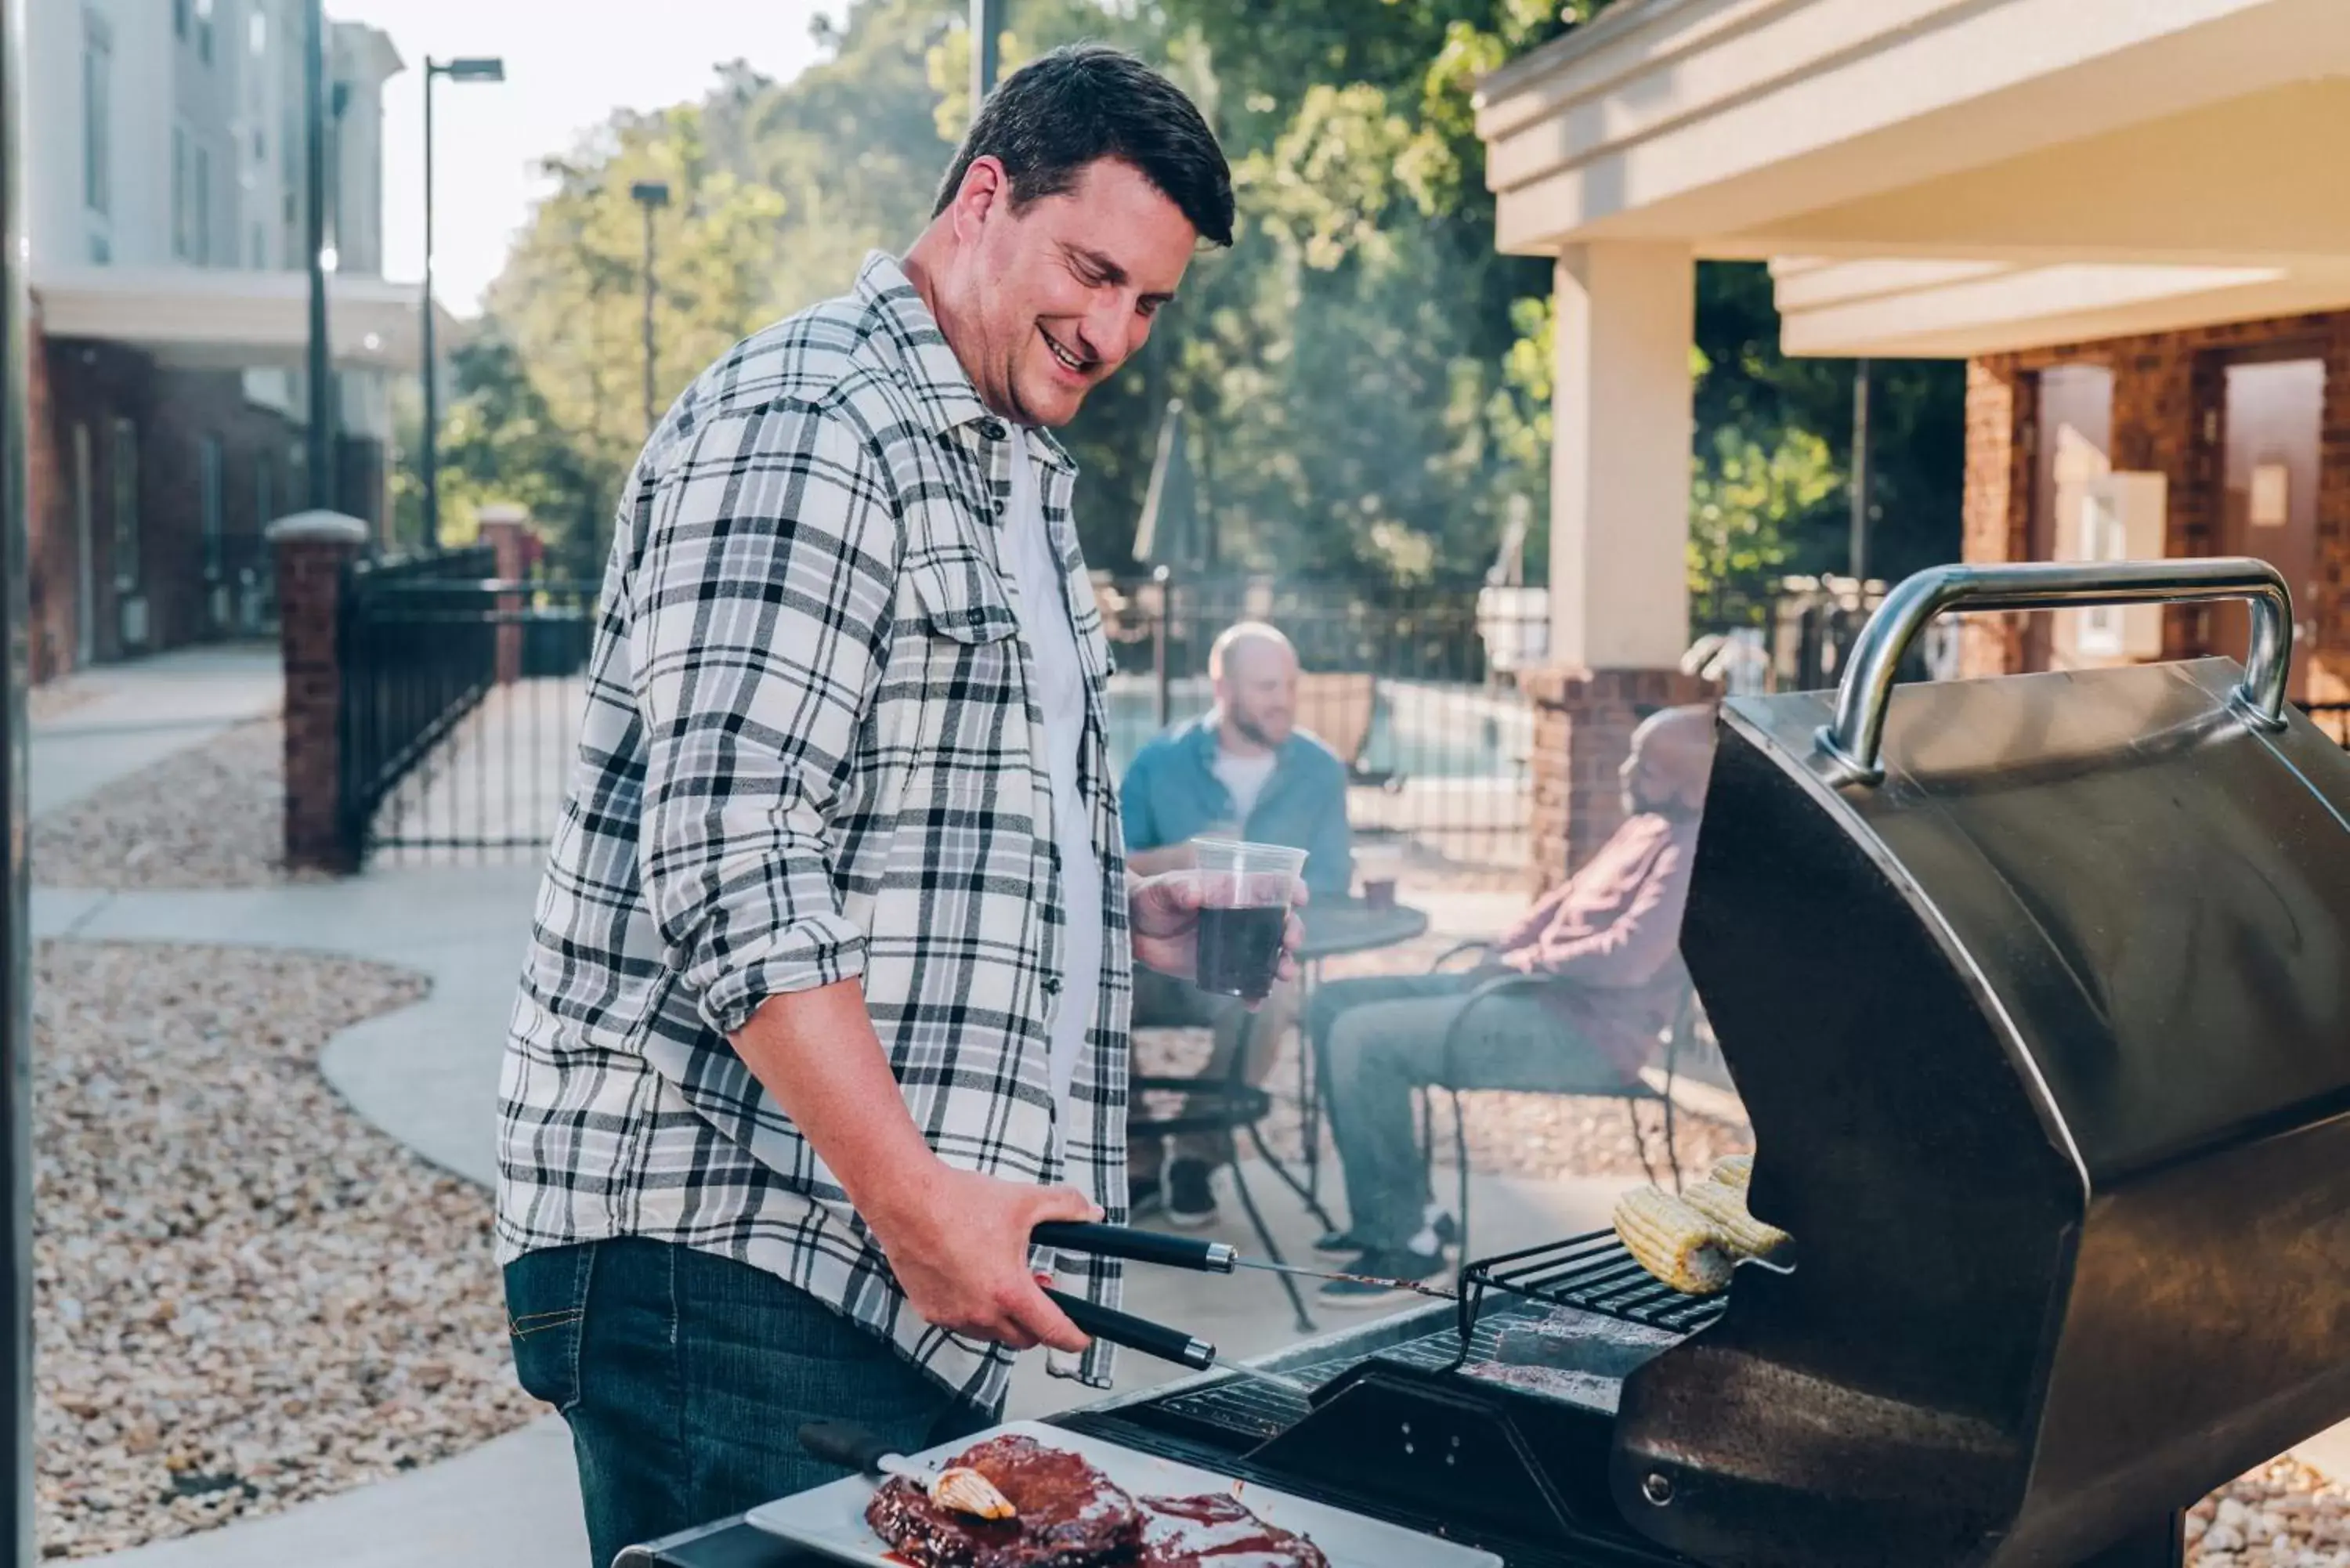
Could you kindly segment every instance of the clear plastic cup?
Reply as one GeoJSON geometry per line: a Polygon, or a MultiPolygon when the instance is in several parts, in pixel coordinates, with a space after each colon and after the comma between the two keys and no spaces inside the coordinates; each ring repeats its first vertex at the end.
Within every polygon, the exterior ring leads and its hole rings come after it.
{"type": "Polygon", "coordinates": [[[1292,847],[1215,838],[1191,840],[1201,898],[1198,929],[1197,985],[1203,991],[1260,1001],[1268,995],[1278,975],[1287,916],[1307,853],[1292,847]]]}

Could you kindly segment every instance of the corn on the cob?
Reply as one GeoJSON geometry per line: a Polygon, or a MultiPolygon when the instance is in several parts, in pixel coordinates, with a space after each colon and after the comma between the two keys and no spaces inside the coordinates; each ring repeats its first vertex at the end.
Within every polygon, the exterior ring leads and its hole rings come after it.
{"type": "Polygon", "coordinates": [[[1743,1190],[1711,1181],[1687,1189],[1680,1196],[1687,1206],[1698,1213],[1733,1251],[1742,1255],[1769,1257],[1791,1240],[1786,1232],[1753,1218],[1747,1208],[1743,1190]]]}
{"type": "Polygon", "coordinates": [[[1616,1204],[1614,1228],[1631,1257],[1658,1280],[1676,1290],[1693,1294],[1711,1294],[1728,1287],[1732,1262],[1727,1247],[1704,1217],[1681,1200],[1651,1187],[1629,1191],[1616,1204]]]}
{"type": "Polygon", "coordinates": [[[1725,1187],[1743,1192],[1750,1185],[1753,1156],[1750,1154],[1724,1156],[1713,1163],[1710,1173],[1711,1180],[1725,1187]]]}

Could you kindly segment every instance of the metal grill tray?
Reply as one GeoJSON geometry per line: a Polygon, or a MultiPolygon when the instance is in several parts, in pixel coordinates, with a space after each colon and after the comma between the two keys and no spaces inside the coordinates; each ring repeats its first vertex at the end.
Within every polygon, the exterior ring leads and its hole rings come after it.
{"type": "MultiPolygon", "coordinates": [[[[1089,1435],[1034,1422],[1014,1422],[911,1456],[918,1460],[941,1464],[974,1443],[1005,1432],[1027,1435],[1042,1444],[1076,1453],[1105,1473],[1112,1482],[1137,1497],[1232,1492],[1267,1522],[1308,1537],[1326,1553],[1333,1568],[1503,1568],[1503,1559],[1492,1553],[1214,1472],[1146,1453],[1089,1435]]],[[[904,1568],[867,1525],[863,1513],[878,1485],[871,1477],[854,1476],[759,1506],[744,1516],[751,1525],[838,1560],[879,1568],[904,1568]]]]}
{"type": "MultiPolygon", "coordinates": [[[[1543,1321],[1560,1306],[1681,1336],[1691,1334],[1721,1316],[1727,1296],[1696,1297],[1675,1292],[1643,1271],[1609,1230],[1472,1262],[1462,1273],[1463,1319],[1474,1321],[1465,1353],[1457,1325],[1380,1348],[1366,1355],[1349,1353],[1282,1366],[1284,1375],[1318,1388],[1364,1360],[1387,1360],[1431,1373],[1499,1360],[1499,1341],[1503,1329],[1543,1321]]],[[[1271,1383],[1242,1376],[1186,1390],[1157,1402],[1157,1407],[1172,1416],[1249,1438],[1264,1438],[1284,1432],[1312,1412],[1305,1397],[1271,1383]]]]}

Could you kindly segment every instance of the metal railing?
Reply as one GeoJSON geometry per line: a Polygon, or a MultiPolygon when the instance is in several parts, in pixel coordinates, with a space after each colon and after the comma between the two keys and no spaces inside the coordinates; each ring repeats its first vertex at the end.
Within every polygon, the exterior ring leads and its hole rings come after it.
{"type": "Polygon", "coordinates": [[[1419,869],[1476,878],[1522,879],[1532,858],[1534,711],[1515,676],[1547,653],[1548,616],[1538,597],[1472,582],[1420,587],[1238,578],[1098,580],[1096,591],[1119,666],[1109,692],[1111,763],[1120,776],[1142,746],[1168,725],[1204,714],[1215,702],[1208,674],[1209,652],[1218,633],[1243,619],[1272,623],[1295,646],[1303,672],[1295,722],[1328,744],[1349,767],[1348,815],[1359,849],[1379,846],[1419,869]]]}
{"type": "Polygon", "coordinates": [[[354,849],[368,859],[485,859],[499,852],[536,851],[549,843],[576,758],[597,592],[595,585],[547,578],[508,580],[453,576],[417,579],[376,592],[349,623],[380,661],[360,694],[380,715],[360,756],[350,805],[354,849]]]}
{"type": "Polygon", "coordinates": [[[475,601],[466,590],[494,574],[494,555],[484,546],[411,558],[357,561],[346,572],[338,618],[340,801],[342,831],[354,855],[365,852],[369,824],[378,806],[484,695],[497,673],[495,627],[467,611],[475,601]]]}

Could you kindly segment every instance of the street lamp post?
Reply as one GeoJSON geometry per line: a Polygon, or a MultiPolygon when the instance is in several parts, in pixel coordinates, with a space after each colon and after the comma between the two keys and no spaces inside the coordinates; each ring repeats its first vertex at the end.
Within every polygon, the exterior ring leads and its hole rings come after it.
{"type": "Polygon", "coordinates": [[[504,67],[501,57],[461,57],[440,63],[426,57],[423,86],[424,164],[424,244],[421,362],[424,404],[421,445],[426,544],[436,550],[442,546],[438,482],[439,390],[433,286],[433,171],[434,168],[433,85],[442,75],[460,82],[503,82],[504,67]]]}
{"type": "Polygon", "coordinates": [[[26,805],[28,481],[26,294],[22,89],[25,83],[24,13],[17,0],[0,0],[0,1552],[12,1565],[35,1563],[32,1298],[31,1030],[27,875],[23,830],[26,805]]]}
{"type": "Polygon", "coordinates": [[[974,120],[983,103],[996,83],[999,67],[999,51],[1003,13],[1003,0],[971,0],[970,24],[972,38],[972,110],[974,120]]]}
{"type": "Polygon", "coordinates": [[[1854,390],[1852,448],[1850,467],[1848,570],[1856,584],[1866,585],[1869,565],[1868,545],[1871,478],[1870,422],[1872,361],[1863,357],[1856,362],[1854,390]]]}
{"type": "Polygon", "coordinates": [[[336,497],[331,452],[332,389],[326,275],[327,151],[326,25],[322,0],[307,0],[304,63],[306,248],[308,277],[307,457],[308,502],[313,509],[332,509],[336,497]]]}
{"type": "Polygon", "coordinates": [[[643,214],[643,419],[648,438],[655,426],[657,404],[654,246],[654,212],[671,202],[671,188],[665,181],[644,181],[631,184],[631,198],[639,204],[643,214]]]}

